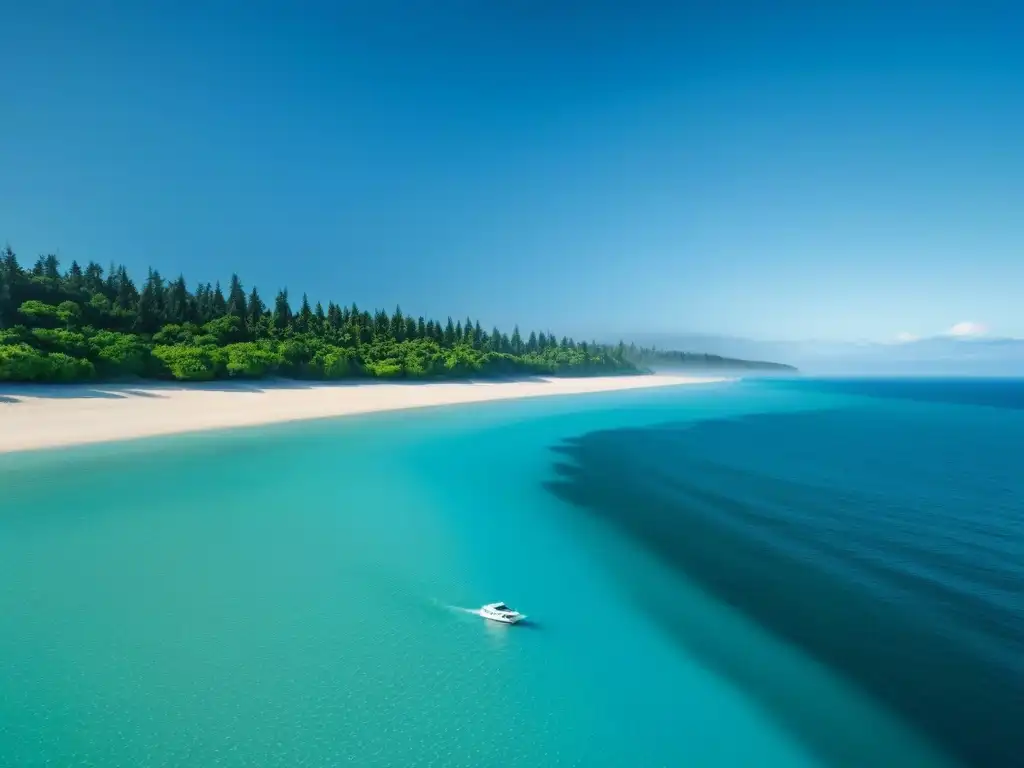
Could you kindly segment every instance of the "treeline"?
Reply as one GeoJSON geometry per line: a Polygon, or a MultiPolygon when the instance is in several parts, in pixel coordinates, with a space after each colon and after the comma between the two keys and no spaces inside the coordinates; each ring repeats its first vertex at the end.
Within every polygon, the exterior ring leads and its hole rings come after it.
{"type": "Polygon", "coordinates": [[[626,349],[625,358],[639,367],[688,368],[707,370],[748,370],[771,371],[781,373],[798,371],[795,367],[781,363],[735,359],[709,354],[658,350],[654,348],[640,348],[633,345],[626,349]]]}
{"type": "Polygon", "coordinates": [[[31,268],[23,268],[10,246],[0,252],[0,381],[33,382],[65,382],[132,377],[197,381],[231,377],[248,378],[275,376],[309,379],[342,379],[358,377],[423,379],[537,374],[579,376],[638,372],[624,345],[605,346],[534,331],[524,338],[517,326],[509,335],[494,328],[487,332],[474,320],[440,322],[406,315],[398,308],[392,313],[334,304],[311,306],[305,294],[295,310],[286,290],[280,290],[268,306],[255,287],[247,292],[236,274],[224,292],[219,284],[204,283],[191,290],[182,276],[167,281],[153,268],[139,285],[122,265],[104,269],[92,261],[84,267],[74,261],[63,271],[56,255],[41,256],[31,268]]]}

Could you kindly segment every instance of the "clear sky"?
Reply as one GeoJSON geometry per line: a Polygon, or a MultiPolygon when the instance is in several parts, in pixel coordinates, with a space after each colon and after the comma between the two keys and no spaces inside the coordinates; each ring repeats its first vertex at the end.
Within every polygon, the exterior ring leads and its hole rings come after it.
{"type": "Polygon", "coordinates": [[[528,0],[305,2],[0,1],[0,234],[27,260],[54,250],[65,260],[121,261],[139,273],[152,264],[167,276],[226,281],[233,270],[267,297],[286,284],[293,294],[438,315],[479,316],[486,325],[514,323],[583,335],[648,331],[737,334],[756,338],[893,339],[899,334],[928,335],[968,322],[999,335],[1024,336],[1024,13],[1020,3],[884,2],[544,2],[528,0]]]}

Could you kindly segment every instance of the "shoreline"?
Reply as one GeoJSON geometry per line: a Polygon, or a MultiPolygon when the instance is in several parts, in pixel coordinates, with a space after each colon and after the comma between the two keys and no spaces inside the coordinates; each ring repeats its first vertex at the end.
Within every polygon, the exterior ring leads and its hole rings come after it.
{"type": "Polygon", "coordinates": [[[195,432],[419,408],[560,395],[584,394],[724,382],[730,378],[659,375],[623,375],[579,378],[537,378],[507,381],[321,383],[296,381],[215,382],[189,385],[153,383],[97,385],[29,385],[0,387],[0,454],[195,432]]]}

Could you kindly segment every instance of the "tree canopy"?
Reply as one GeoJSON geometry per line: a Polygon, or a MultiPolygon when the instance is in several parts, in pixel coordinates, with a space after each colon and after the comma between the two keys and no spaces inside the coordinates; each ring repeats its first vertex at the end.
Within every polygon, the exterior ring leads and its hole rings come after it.
{"type": "Polygon", "coordinates": [[[664,370],[697,369],[703,371],[741,371],[750,370],[767,373],[794,373],[798,370],[793,366],[780,363],[729,358],[711,354],[675,351],[676,350],[659,350],[655,348],[639,348],[631,344],[620,356],[641,367],[649,367],[664,370]]]}
{"type": "Polygon", "coordinates": [[[168,281],[154,268],[137,284],[123,266],[73,263],[64,271],[56,255],[41,256],[30,269],[23,268],[10,246],[0,252],[0,381],[33,382],[65,382],[133,377],[190,381],[276,376],[310,379],[384,378],[414,379],[528,375],[580,376],[638,372],[625,347],[575,341],[545,332],[530,331],[525,340],[517,325],[510,335],[495,328],[488,332],[474,319],[441,321],[381,310],[370,312],[353,305],[311,303],[304,293],[296,311],[284,287],[268,305],[254,286],[248,293],[238,275],[231,275],[226,292],[219,283],[201,283],[190,289],[183,275],[168,281]]]}

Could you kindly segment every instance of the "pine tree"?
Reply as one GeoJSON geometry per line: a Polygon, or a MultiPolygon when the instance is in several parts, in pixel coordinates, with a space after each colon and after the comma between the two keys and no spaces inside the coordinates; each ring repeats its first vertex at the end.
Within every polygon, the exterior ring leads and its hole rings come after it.
{"type": "Polygon", "coordinates": [[[511,348],[511,353],[518,355],[522,353],[523,344],[518,325],[516,325],[510,340],[511,348]]]}
{"type": "Polygon", "coordinates": [[[166,287],[164,281],[158,270],[152,270],[148,282],[152,283],[151,289],[153,294],[154,306],[159,324],[166,322],[166,287]]]}
{"type": "Polygon", "coordinates": [[[307,332],[311,329],[313,313],[309,302],[307,294],[303,293],[300,311],[294,320],[294,325],[297,331],[301,333],[307,332]]]}
{"type": "Polygon", "coordinates": [[[205,324],[214,319],[213,300],[213,287],[208,283],[198,285],[195,295],[196,318],[195,322],[201,325],[205,324]]]}
{"type": "Polygon", "coordinates": [[[273,327],[279,331],[283,331],[289,327],[292,319],[292,315],[288,300],[288,293],[287,289],[283,289],[277,294],[273,316],[273,327]]]}
{"type": "Polygon", "coordinates": [[[60,281],[60,263],[58,259],[55,255],[51,254],[46,256],[44,260],[43,275],[46,279],[54,281],[60,281]]]}
{"type": "Polygon", "coordinates": [[[396,309],[390,320],[390,326],[389,330],[391,337],[399,341],[403,341],[405,334],[405,319],[400,307],[396,305],[396,309]]]}
{"type": "Polygon", "coordinates": [[[322,333],[326,324],[326,316],[322,304],[318,301],[316,304],[313,316],[313,329],[318,335],[322,333]]]}
{"type": "Polygon", "coordinates": [[[337,332],[342,328],[343,322],[343,314],[341,309],[333,301],[329,303],[327,313],[327,325],[332,331],[337,332]]]}
{"type": "Polygon", "coordinates": [[[256,287],[254,286],[247,300],[246,314],[247,324],[252,334],[256,335],[266,308],[260,296],[256,287]]]}
{"type": "Polygon", "coordinates": [[[13,286],[24,276],[24,272],[19,264],[16,255],[9,244],[5,246],[2,255],[2,268],[7,277],[9,286],[13,286]]]}
{"type": "Polygon", "coordinates": [[[216,319],[225,316],[227,312],[227,303],[218,280],[212,295],[211,307],[212,309],[212,319],[216,319]]]}
{"type": "Polygon", "coordinates": [[[240,320],[245,321],[247,314],[246,297],[241,283],[237,274],[232,274],[229,287],[226,310],[227,315],[238,318],[240,320]]]}
{"type": "Polygon", "coordinates": [[[12,295],[6,269],[0,264],[0,329],[6,328],[13,324],[14,316],[14,308],[12,295]]]}
{"type": "Polygon", "coordinates": [[[155,290],[154,271],[150,269],[148,278],[140,294],[136,305],[134,329],[139,333],[148,334],[156,333],[160,326],[160,317],[155,290]]]}
{"type": "Polygon", "coordinates": [[[385,310],[377,310],[370,322],[373,337],[377,339],[383,339],[387,337],[390,329],[390,318],[385,310]]]}
{"type": "Polygon", "coordinates": [[[115,264],[111,261],[105,282],[105,288],[104,292],[106,297],[113,303],[117,300],[119,293],[118,285],[119,275],[115,264]]]}
{"type": "Polygon", "coordinates": [[[139,298],[139,293],[130,277],[122,264],[117,270],[116,285],[116,303],[119,308],[125,311],[132,309],[137,305],[139,298]]]}
{"type": "Polygon", "coordinates": [[[84,281],[83,271],[77,261],[73,260],[69,269],[68,273],[65,278],[65,283],[69,290],[76,292],[82,289],[84,281]]]}
{"type": "Polygon", "coordinates": [[[181,324],[189,321],[189,294],[186,281],[182,274],[177,279],[173,281],[167,289],[164,314],[167,322],[173,324],[181,324]]]}
{"type": "Polygon", "coordinates": [[[97,262],[90,261],[85,270],[84,269],[83,287],[86,292],[92,294],[102,293],[104,289],[103,274],[103,270],[97,262]]]}

